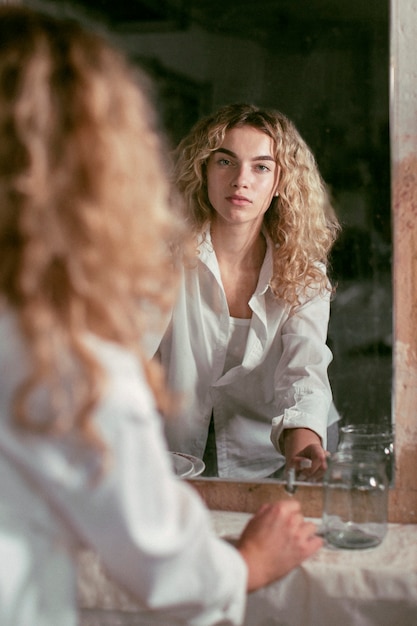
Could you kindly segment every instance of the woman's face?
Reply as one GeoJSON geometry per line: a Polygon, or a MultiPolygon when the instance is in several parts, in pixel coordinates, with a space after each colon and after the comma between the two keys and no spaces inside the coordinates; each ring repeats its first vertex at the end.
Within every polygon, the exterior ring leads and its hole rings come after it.
{"type": "Polygon", "coordinates": [[[268,135],[257,129],[250,126],[244,126],[231,129],[226,132],[223,143],[209,158],[207,166],[207,184],[209,200],[216,212],[215,219],[217,223],[237,224],[248,223],[261,227],[264,214],[268,209],[277,189],[280,169],[275,160],[273,150],[273,141],[268,135]]]}

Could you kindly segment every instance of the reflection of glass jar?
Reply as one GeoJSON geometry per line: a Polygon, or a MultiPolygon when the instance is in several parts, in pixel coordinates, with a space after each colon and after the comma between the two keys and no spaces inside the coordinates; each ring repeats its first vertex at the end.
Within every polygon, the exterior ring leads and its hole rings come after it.
{"type": "Polygon", "coordinates": [[[323,533],[328,543],[341,548],[352,549],[369,548],[378,545],[384,537],[387,529],[388,483],[384,464],[379,454],[352,449],[347,451],[336,452],[328,461],[328,467],[324,479],[323,533]]]}
{"type": "Polygon", "coordinates": [[[394,458],[394,435],[391,429],[381,429],[378,425],[368,424],[361,424],[357,425],[348,425],[340,428],[339,438],[338,451],[344,451],[354,449],[371,451],[381,454],[386,464],[386,471],[389,482],[393,479],[395,463],[394,458]]]}

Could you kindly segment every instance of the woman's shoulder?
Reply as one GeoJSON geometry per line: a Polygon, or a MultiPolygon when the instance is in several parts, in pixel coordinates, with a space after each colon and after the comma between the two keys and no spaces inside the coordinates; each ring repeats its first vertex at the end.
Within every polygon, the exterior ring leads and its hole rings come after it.
{"type": "Polygon", "coordinates": [[[18,330],[17,317],[13,311],[14,310],[4,302],[0,302],[0,333],[5,335],[8,333],[16,336],[18,330]]]}
{"type": "Polygon", "coordinates": [[[155,400],[150,388],[143,365],[138,354],[116,343],[90,335],[87,340],[88,347],[104,371],[105,375],[105,389],[103,399],[112,406],[122,406],[126,409],[130,408],[135,414],[140,406],[142,413],[153,412],[155,408],[155,400]]]}
{"type": "Polygon", "coordinates": [[[87,346],[97,359],[105,371],[124,378],[128,378],[142,376],[142,369],[138,354],[117,343],[101,338],[97,335],[89,334],[86,338],[86,342],[87,346]]]}
{"type": "Polygon", "coordinates": [[[17,316],[10,307],[0,305],[0,364],[4,364],[10,374],[12,366],[18,368],[23,371],[26,358],[26,353],[21,333],[17,316]]]}

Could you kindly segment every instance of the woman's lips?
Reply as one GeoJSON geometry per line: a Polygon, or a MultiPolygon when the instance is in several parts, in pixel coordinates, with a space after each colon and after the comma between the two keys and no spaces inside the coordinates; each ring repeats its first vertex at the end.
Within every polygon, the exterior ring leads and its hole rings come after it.
{"type": "Polygon", "coordinates": [[[251,204],[251,200],[246,197],[238,195],[234,195],[226,197],[226,200],[231,203],[238,206],[247,204],[251,204]]]}

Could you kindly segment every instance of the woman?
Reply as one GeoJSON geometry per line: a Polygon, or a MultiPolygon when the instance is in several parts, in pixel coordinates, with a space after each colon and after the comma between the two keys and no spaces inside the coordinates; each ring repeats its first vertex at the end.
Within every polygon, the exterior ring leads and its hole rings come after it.
{"type": "Polygon", "coordinates": [[[327,258],[338,229],[338,223],[331,210],[327,193],[312,154],[292,123],[281,113],[240,104],[227,106],[197,123],[177,149],[175,180],[184,197],[187,218],[195,238],[197,253],[194,263],[185,266],[180,294],[168,329],[159,347],[159,356],[167,371],[170,385],[188,396],[189,402],[184,414],[193,430],[187,431],[167,427],[167,436],[171,449],[205,458],[209,465],[210,431],[215,433],[216,455],[210,473],[224,477],[255,479],[274,475],[287,462],[288,467],[303,468],[304,478],[320,478],[326,466],[326,433],[332,397],[326,370],[332,356],[326,344],[331,288],[326,273],[327,258]]]}
{"type": "Polygon", "coordinates": [[[0,559],[0,622],[2,626],[76,626],[76,554],[80,545],[96,550],[109,573],[147,610],[153,610],[158,624],[240,624],[245,607],[245,593],[281,577],[321,546],[313,524],[305,523],[295,501],[264,507],[250,522],[235,549],[213,535],[207,514],[196,494],[172,474],[156,403],[165,408],[168,397],[161,384],[159,369],[145,361],[137,347],[151,327],[149,319],[161,316],[173,297],[174,273],[166,242],[182,241],[182,228],[168,201],[169,191],[154,121],[145,97],[146,85],[102,39],[78,26],[20,8],[0,7],[0,559]]]}

